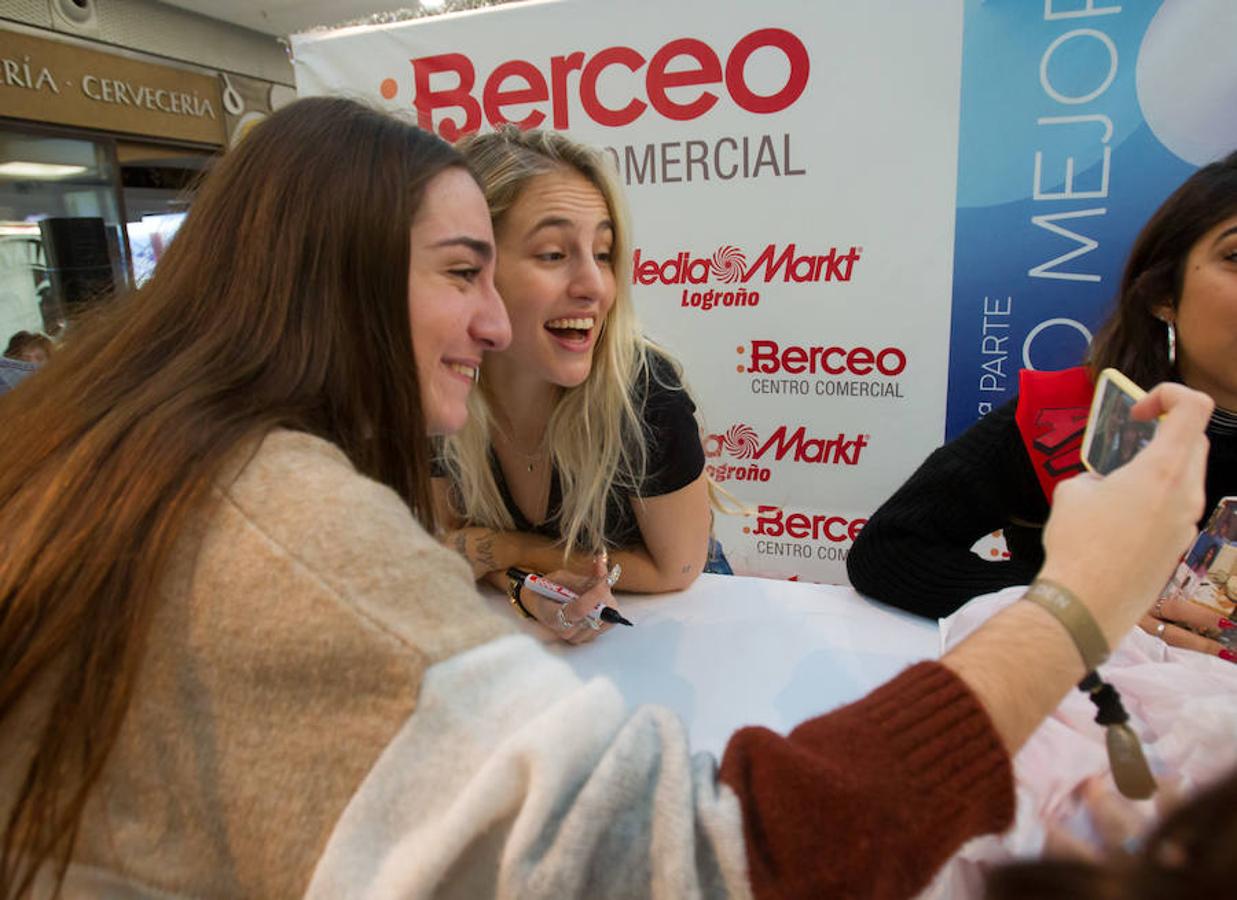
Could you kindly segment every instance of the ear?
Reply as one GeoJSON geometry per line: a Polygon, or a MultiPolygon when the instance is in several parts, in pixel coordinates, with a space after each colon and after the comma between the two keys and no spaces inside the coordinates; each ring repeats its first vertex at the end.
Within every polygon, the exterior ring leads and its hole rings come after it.
{"type": "Polygon", "coordinates": [[[1167,301],[1152,307],[1152,313],[1155,318],[1166,323],[1174,323],[1176,315],[1175,303],[1171,301],[1167,301]]]}

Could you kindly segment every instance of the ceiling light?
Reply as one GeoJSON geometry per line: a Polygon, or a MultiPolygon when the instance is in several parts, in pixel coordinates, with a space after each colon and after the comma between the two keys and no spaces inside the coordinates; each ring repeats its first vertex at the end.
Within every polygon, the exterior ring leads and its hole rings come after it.
{"type": "Polygon", "coordinates": [[[79,174],[87,171],[86,166],[43,163],[23,161],[11,161],[0,165],[0,176],[19,178],[48,179],[56,179],[79,174]]]}

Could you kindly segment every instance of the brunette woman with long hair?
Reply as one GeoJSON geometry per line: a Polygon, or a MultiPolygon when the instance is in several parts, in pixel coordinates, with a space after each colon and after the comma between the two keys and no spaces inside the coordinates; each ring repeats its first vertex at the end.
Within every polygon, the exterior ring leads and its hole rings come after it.
{"type": "MultiPolygon", "coordinates": [[[[449,169],[466,182],[483,217],[485,204],[457,154],[442,141],[348,101],[320,99],[298,103],[276,114],[219,163],[194,200],[192,211],[148,284],[80,323],[49,365],[0,401],[0,527],[7,541],[0,560],[0,734],[22,734],[22,754],[0,753],[0,812],[3,816],[0,896],[29,887],[37,864],[53,859],[62,873],[76,843],[94,855],[96,839],[83,833],[92,789],[104,781],[110,756],[148,756],[149,764],[173,743],[156,733],[171,727],[212,727],[197,704],[228,703],[205,682],[169,688],[187,703],[183,717],[153,713],[142,722],[152,733],[121,740],[143,677],[165,664],[195,668],[194,638],[157,627],[172,581],[187,574],[202,524],[224,502],[220,492],[275,430],[311,435],[338,448],[360,473],[392,489],[430,529],[427,428],[409,326],[410,232],[428,185],[449,169]]],[[[482,259],[493,255],[488,218],[473,223],[456,294],[472,291],[482,259]]],[[[470,357],[479,366],[480,350],[506,342],[506,321],[490,285],[481,341],[470,357]]],[[[228,762],[223,747],[218,758],[202,756],[202,766],[228,762]]],[[[196,818],[204,809],[184,808],[175,814],[196,818]]]]}
{"type": "MultiPolygon", "coordinates": [[[[1104,368],[1115,367],[1146,389],[1165,381],[1177,381],[1208,394],[1217,406],[1208,430],[1211,447],[1207,472],[1205,520],[1222,497],[1237,494],[1237,152],[1197,170],[1164,202],[1137,235],[1125,266],[1112,313],[1097,333],[1085,366],[1058,373],[1022,372],[1020,397],[989,414],[958,438],[937,450],[871,518],[849,554],[846,567],[855,587],[869,596],[927,617],[946,617],[975,595],[1031,581],[1043,561],[1042,532],[1057,481],[1082,471],[1078,448],[1096,377],[1104,368]],[[1040,449],[1038,414],[1051,408],[1059,423],[1072,414],[1076,433],[1058,456],[1040,449]],[[1003,528],[1010,558],[991,562],[970,551],[977,539],[1003,528]]],[[[1165,600],[1143,619],[1143,628],[1170,643],[1237,661],[1237,655],[1214,639],[1237,626],[1183,600],[1165,600]]]]}

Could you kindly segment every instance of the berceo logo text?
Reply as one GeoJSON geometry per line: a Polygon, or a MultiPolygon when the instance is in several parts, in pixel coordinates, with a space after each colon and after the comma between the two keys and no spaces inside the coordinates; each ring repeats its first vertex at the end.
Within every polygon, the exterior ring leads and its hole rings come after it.
{"type": "MultiPolygon", "coordinates": [[[[572,73],[579,72],[575,88],[580,107],[593,122],[606,127],[623,127],[637,121],[651,105],[656,113],[673,121],[689,121],[705,115],[719,100],[718,93],[704,88],[687,100],[679,90],[673,100],[668,90],[721,85],[737,107],[755,114],[772,114],[788,108],[804,93],[810,72],[810,62],[806,47],[796,35],[781,28],[763,28],[741,37],[726,56],[724,67],[718,54],[705,42],[695,38],[675,38],[657,49],[649,60],[634,48],[619,45],[602,49],[588,58],[582,50],[554,56],[542,67],[523,59],[508,60],[495,67],[485,80],[480,101],[472,94],[478,77],[472,60],[463,53],[445,53],[411,59],[418,126],[436,132],[449,141],[480,129],[483,116],[492,127],[512,123],[523,129],[540,127],[548,116],[540,105],[549,102],[552,128],[563,131],[569,127],[569,97],[572,73]],[[785,84],[770,94],[757,94],[747,82],[746,67],[750,56],[766,47],[782,53],[789,63],[785,84]],[[644,94],[620,106],[603,106],[596,88],[603,71],[614,66],[638,73],[645,65],[644,94]],[[456,83],[449,87],[431,87],[431,76],[454,73],[456,83]],[[534,104],[534,108],[517,121],[507,116],[507,107],[534,104]],[[447,116],[434,125],[435,110],[453,110],[464,113],[462,121],[447,116]],[[685,58],[693,65],[668,71],[671,62],[685,58]]],[[[387,77],[379,88],[388,101],[398,93],[398,81],[387,77]]]]}

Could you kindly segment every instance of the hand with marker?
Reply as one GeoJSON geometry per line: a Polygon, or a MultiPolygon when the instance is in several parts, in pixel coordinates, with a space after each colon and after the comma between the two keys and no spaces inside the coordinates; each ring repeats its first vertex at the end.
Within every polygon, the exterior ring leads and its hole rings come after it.
{"type": "Polygon", "coordinates": [[[526,581],[520,596],[524,605],[538,622],[568,643],[579,644],[591,641],[618,622],[630,625],[618,612],[610,589],[612,581],[606,567],[606,556],[598,555],[593,562],[593,572],[587,577],[565,569],[552,572],[526,581]],[[534,583],[539,579],[541,588],[551,588],[547,592],[556,596],[546,596],[534,589],[534,583]]]}

